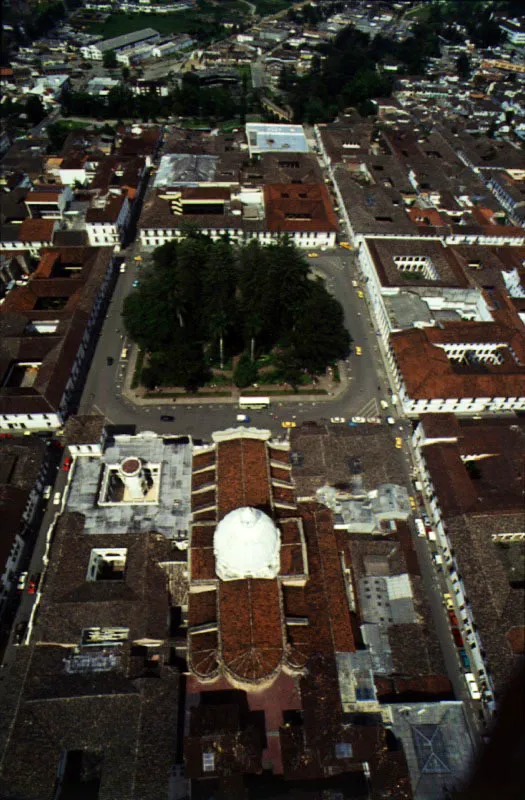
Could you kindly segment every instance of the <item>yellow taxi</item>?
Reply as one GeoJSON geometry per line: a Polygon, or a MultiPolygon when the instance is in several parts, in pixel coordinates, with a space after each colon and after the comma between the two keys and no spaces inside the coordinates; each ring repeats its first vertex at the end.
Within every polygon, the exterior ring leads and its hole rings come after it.
{"type": "Polygon", "coordinates": [[[308,256],[308,258],[318,258],[320,254],[313,252],[307,254],[308,256]]]}
{"type": "Polygon", "coordinates": [[[136,261],[142,261],[142,256],[138,255],[139,256],[135,256],[134,259],[136,261]]]}
{"type": "Polygon", "coordinates": [[[401,449],[402,447],[403,442],[401,437],[396,437],[395,440],[395,445],[396,449],[401,449]]]}
{"type": "Polygon", "coordinates": [[[452,597],[450,593],[446,593],[442,595],[445,602],[446,608],[452,610],[454,609],[454,605],[452,599],[452,597]]]}
{"type": "Polygon", "coordinates": [[[357,356],[361,356],[363,351],[362,352],[362,347],[356,345],[355,350],[355,355],[357,356]]]}
{"type": "Polygon", "coordinates": [[[416,504],[415,500],[413,496],[409,496],[409,503],[412,510],[413,511],[415,511],[417,507],[416,504]]]}
{"type": "Polygon", "coordinates": [[[357,293],[358,298],[362,299],[364,298],[364,294],[362,290],[358,290],[357,293]]]}
{"type": "Polygon", "coordinates": [[[281,426],[284,428],[295,428],[297,423],[295,421],[285,420],[281,422],[281,426]]]}
{"type": "Polygon", "coordinates": [[[349,242],[343,241],[345,242],[340,242],[340,247],[350,250],[354,249],[353,248],[352,246],[349,242]]]}

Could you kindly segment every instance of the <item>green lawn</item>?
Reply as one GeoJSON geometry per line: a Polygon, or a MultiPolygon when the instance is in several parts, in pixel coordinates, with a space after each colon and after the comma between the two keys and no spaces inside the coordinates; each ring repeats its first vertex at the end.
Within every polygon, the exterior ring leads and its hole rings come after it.
{"type": "Polygon", "coordinates": [[[242,17],[246,17],[248,9],[240,0],[223,0],[219,3],[208,0],[200,0],[197,10],[185,10],[168,14],[120,13],[111,14],[105,22],[95,22],[88,26],[88,32],[110,38],[150,27],[162,34],[177,33],[188,33],[198,36],[201,29],[203,37],[210,34],[216,24],[227,15],[237,17],[240,23],[242,17]]]}
{"type": "Polygon", "coordinates": [[[189,24],[195,23],[197,16],[196,12],[188,12],[183,11],[170,14],[157,15],[153,14],[127,14],[121,13],[111,14],[105,22],[98,22],[91,24],[88,28],[89,33],[100,35],[106,38],[111,38],[140,30],[144,28],[152,27],[161,34],[174,33],[186,33],[189,24]],[[192,19],[188,19],[190,13],[192,14],[192,19]]]}
{"type": "Polygon", "coordinates": [[[294,4],[289,0],[250,0],[257,9],[257,13],[263,15],[270,15],[290,8],[294,4]]]}
{"type": "Polygon", "coordinates": [[[404,19],[412,19],[418,22],[426,22],[429,16],[430,12],[429,5],[421,4],[408,10],[404,15],[404,19]]]}

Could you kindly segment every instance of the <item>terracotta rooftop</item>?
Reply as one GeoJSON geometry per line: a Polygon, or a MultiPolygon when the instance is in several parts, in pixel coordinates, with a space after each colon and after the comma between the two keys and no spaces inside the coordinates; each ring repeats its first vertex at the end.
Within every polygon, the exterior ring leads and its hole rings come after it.
{"type": "Polygon", "coordinates": [[[269,231],[296,232],[294,231],[330,232],[338,230],[337,218],[332,208],[328,191],[323,184],[266,184],[264,188],[264,193],[267,227],[269,231]]]}
{"type": "Polygon", "coordinates": [[[52,242],[53,234],[56,224],[56,220],[34,219],[26,219],[21,224],[19,230],[19,240],[22,242],[52,242]]]}
{"type": "Polygon", "coordinates": [[[224,668],[234,681],[239,678],[242,682],[254,683],[274,676],[281,664],[284,652],[283,631],[280,603],[280,588],[277,580],[255,580],[250,579],[238,581],[220,581],[219,586],[219,609],[221,646],[224,668]]]}
{"type": "Polygon", "coordinates": [[[525,392],[525,330],[507,328],[496,323],[461,322],[450,324],[446,323],[440,328],[413,329],[393,334],[390,338],[392,350],[410,398],[417,399],[477,397],[521,397],[525,392]],[[506,345],[501,352],[504,357],[503,363],[494,365],[485,363],[478,367],[474,365],[465,368],[455,365],[439,344],[484,343],[482,342],[506,345]],[[514,358],[511,354],[510,347],[514,352],[514,358]]]}
{"type": "Polygon", "coordinates": [[[105,205],[103,208],[98,208],[92,207],[87,210],[85,219],[87,223],[107,223],[116,222],[126,199],[126,195],[109,196],[105,205]]]}
{"type": "Polygon", "coordinates": [[[268,513],[271,502],[271,496],[268,478],[268,466],[266,445],[263,441],[245,438],[221,443],[217,451],[217,480],[218,502],[218,518],[222,519],[226,514],[235,509],[244,506],[256,507],[268,513]]]}
{"type": "Polygon", "coordinates": [[[33,203],[50,203],[57,202],[63,192],[61,191],[35,191],[29,192],[25,199],[25,202],[30,204],[33,203]]]}

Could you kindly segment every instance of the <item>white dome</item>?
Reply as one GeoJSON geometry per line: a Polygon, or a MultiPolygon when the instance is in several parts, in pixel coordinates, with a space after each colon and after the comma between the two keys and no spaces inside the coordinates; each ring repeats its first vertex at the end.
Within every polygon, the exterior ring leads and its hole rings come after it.
{"type": "Polygon", "coordinates": [[[242,507],[230,512],[219,522],[214,535],[214,551],[216,562],[216,573],[221,580],[236,580],[246,578],[274,578],[278,575],[280,567],[280,533],[270,518],[260,510],[249,507],[242,507]]]}

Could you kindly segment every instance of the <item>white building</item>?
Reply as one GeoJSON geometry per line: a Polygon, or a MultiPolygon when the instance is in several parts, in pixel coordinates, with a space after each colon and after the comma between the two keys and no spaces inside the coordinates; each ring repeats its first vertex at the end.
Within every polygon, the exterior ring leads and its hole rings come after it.
{"type": "Polygon", "coordinates": [[[150,46],[160,38],[160,34],[155,30],[151,28],[147,28],[120,36],[87,45],[80,48],[81,57],[90,60],[102,61],[105,53],[114,51],[117,56],[130,50],[135,49],[139,46],[148,43],[150,46]]]}
{"type": "Polygon", "coordinates": [[[265,152],[308,152],[309,148],[304,130],[301,125],[293,125],[258,123],[247,123],[245,127],[250,157],[265,152]]]}

